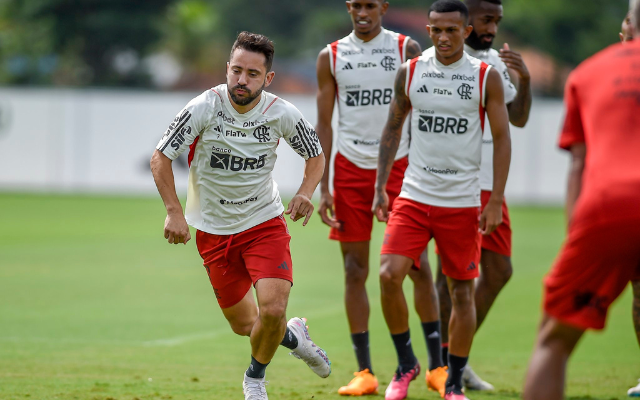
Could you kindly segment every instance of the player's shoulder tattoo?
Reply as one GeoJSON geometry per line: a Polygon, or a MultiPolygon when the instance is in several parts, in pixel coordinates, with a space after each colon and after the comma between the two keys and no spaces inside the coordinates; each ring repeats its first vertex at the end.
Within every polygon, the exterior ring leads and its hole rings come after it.
{"type": "Polygon", "coordinates": [[[407,59],[412,59],[421,55],[422,52],[421,47],[418,42],[412,39],[411,38],[407,44],[406,55],[407,59]]]}

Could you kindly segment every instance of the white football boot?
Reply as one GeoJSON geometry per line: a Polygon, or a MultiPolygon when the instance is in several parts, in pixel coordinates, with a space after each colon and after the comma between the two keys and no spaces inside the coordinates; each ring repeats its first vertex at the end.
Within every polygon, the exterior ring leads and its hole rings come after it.
{"type": "Polygon", "coordinates": [[[629,389],[627,393],[629,397],[640,397],[640,380],[639,378],[639,383],[638,385],[634,387],[629,389]]]}
{"type": "Polygon", "coordinates": [[[246,400],[268,400],[266,389],[266,385],[268,382],[263,378],[252,378],[244,374],[243,388],[243,392],[246,400]]]}
{"type": "Polygon", "coordinates": [[[312,371],[322,378],[328,377],[331,372],[331,363],[325,351],[314,343],[310,338],[306,324],[306,319],[295,317],[288,321],[287,326],[296,337],[298,341],[298,345],[295,349],[291,351],[290,355],[302,360],[307,364],[312,371]]]}
{"type": "Polygon", "coordinates": [[[486,391],[493,391],[495,386],[481,379],[472,369],[468,364],[463,372],[462,381],[465,388],[469,390],[486,391]]]}

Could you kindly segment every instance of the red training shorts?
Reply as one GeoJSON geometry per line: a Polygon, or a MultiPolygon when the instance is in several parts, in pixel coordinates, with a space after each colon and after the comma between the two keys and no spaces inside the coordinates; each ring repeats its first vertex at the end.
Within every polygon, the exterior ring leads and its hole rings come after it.
{"type": "Polygon", "coordinates": [[[196,243],[218,302],[221,308],[228,308],[238,303],[258,280],[265,278],[277,278],[287,280],[293,284],[292,271],[292,262],[289,243],[291,238],[284,217],[281,215],[245,231],[231,235],[215,235],[198,230],[196,236],[196,243]]]}
{"type": "MultiPolygon", "coordinates": [[[[377,170],[362,169],[358,167],[338,152],[335,157],[334,170],[334,205],[335,217],[340,223],[340,229],[331,228],[329,239],[346,242],[370,241],[374,215],[371,210],[375,192],[375,185],[377,170]]],[[[389,210],[399,194],[401,189],[405,171],[408,165],[408,156],[394,162],[388,181],[386,189],[389,197],[389,210]]]]}
{"type": "MultiPolygon", "coordinates": [[[[481,248],[509,257],[511,257],[512,249],[512,233],[507,205],[505,200],[502,205],[502,223],[489,235],[482,235],[482,241],[481,248]]],[[[491,195],[492,191],[481,191],[481,210],[483,210],[487,204],[491,195]]]]}
{"type": "MultiPolygon", "coordinates": [[[[575,211],[567,239],[552,269],[544,281],[545,286],[544,307],[546,313],[564,323],[583,329],[604,329],[608,308],[621,293],[629,282],[640,278],[640,217],[608,221],[604,218],[581,218],[575,211]]],[[[603,213],[611,213],[610,209],[605,209],[603,213]]]]}
{"type": "Polygon", "coordinates": [[[449,208],[426,205],[406,198],[398,198],[390,214],[382,247],[381,254],[397,254],[412,258],[415,266],[419,267],[420,256],[433,236],[439,249],[443,272],[446,276],[458,280],[469,280],[479,277],[479,271],[481,236],[479,229],[479,207],[463,208],[449,208]]]}

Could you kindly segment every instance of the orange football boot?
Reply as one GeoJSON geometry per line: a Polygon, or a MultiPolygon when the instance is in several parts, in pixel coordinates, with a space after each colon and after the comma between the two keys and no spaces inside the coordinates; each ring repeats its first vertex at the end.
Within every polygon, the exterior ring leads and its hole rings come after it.
{"type": "Polygon", "coordinates": [[[362,371],[354,373],[354,377],[347,386],[341,387],[338,391],[339,395],[352,396],[360,396],[374,394],[378,394],[378,379],[366,369],[362,371]]]}
{"type": "Polygon", "coordinates": [[[440,395],[443,399],[445,395],[445,390],[446,382],[448,378],[448,367],[439,367],[433,370],[426,372],[425,380],[427,385],[428,389],[439,392],[440,395]]]}

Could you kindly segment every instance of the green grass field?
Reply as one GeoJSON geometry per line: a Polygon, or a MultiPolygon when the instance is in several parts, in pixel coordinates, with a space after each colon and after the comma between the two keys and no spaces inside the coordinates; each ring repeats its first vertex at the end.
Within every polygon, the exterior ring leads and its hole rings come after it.
{"type": "MultiPolygon", "coordinates": [[[[218,307],[193,241],[185,246],[169,246],[162,237],[164,211],[160,198],[118,198],[0,194],[0,399],[242,399],[241,379],[250,359],[249,340],[232,334],[218,307]]],[[[497,387],[496,393],[470,394],[471,399],[518,399],[540,315],[541,279],[550,266],[563,239],[563,215],[560,209],[512,208],[515,276],[502,294],[476,338],[470,360],[476,371],[497,387]]],[[[327,350],[333,362],[333,374],[324,381],[282,349],[276,355],[267,372],[269,396],[273,399],[337,399],[336,389],[350,380],[355,364],[342,303],[343,287],[342,265],[337,243],[327,241],[327,229],[316,216],[307,227],[290,223],[296,284],[292,290],[288,315],[308,317],[312,338],[327,350]]],[[[631,295],[628,289],[611,311],[606,332],[586,336],[569,365],[568,396],[573,399],[622,399],[640,376],[640,355],[631,323],[631,295]]],[[[395,367],[395,353],[380,310],[377,273],[382,225],[377,224],[372,245],[372,271],[368,284],[371,306],[372,359],[384,391],[395,367]]],[[[424,367],[428,361],[418,319],[413,312],[411,322],[415,351],[424,367]]],[[[436,394],[427,391],[422,378],[411,385],[409,399],[439,399],[436,394]]]]}

